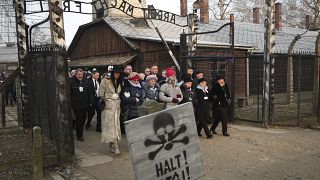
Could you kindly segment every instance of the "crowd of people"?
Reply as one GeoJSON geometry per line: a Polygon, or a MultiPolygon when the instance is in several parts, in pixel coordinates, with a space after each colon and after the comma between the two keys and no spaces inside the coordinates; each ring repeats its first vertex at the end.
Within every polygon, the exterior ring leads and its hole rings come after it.
{"type": "Polygon", "coordinates": [[[223,136],[229,136],[227,129],[227,117],[226,109],[230,104],[230,92],[223,76],[217,75],[215,80],[212,84],[211,89],[208,88],[208,81],[203,78],[203,72],[195,72],[190,67],[179,83],[176,75],[176,71],[172,68],[167,68],[160,73],[157,66],[153,66],[145,69],[143,73],[134,72],[132,66],[128,65],[124,67],[125,68],[109,66],[106,73],[102,75],[95,69],[91,72],[80,69],[73,70],[69,72],[70,80],[71,103],[75,119],[74,122],[74,128],[76,131],[77,140],[84,141],[83,132],[84,127],[88,130],[91,126],[91,121],[95,114],[97,118],[96,131],[101,133],[101,143],[110,143],[110,151],[115,154],[120,154],[118,143],[121,138],[121,134],[125,134],[123,122],[139,117],[139,107],[146,101],[153,101],[164,104],[165,108],[173,107],[185,103],[189,102],[193,103],[198,135],[202,136],[201,131],[203,129],[208,139],[213,138],[213,134],[217,134],[215,130],[219,123],[222,122],[222,130],[223,136]],[[212,127],[208,129],[208,124],[213,119],[212,127]],[[210,107],[212,107],[212,116],[210,116],[210,107]]]}
{"type": "MultiPolygon", "coordinates": [[[[16,102],[16,86],[15,81],[11,82],[5,89],[5,104],[7,107],[10,103],[10,106],[14,106],[14,105],[16,102]]],[[[5,81],[6,78],[8,78],[8,74],[5,72],[4,72],[0,74],[0,84],[5,81]]]]}

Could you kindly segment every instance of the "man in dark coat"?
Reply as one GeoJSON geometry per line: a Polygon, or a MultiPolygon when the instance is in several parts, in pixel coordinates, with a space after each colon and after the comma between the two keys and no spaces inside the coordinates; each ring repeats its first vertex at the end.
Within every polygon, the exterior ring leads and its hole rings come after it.
{"type": "Polygon", "coordinates": [[[151,71],[151,75],[156,75],[158,80],[157,83],[158,83],[163,80],[163,78],[161,74],[159,74],[159,70],[157,65],[153,65],[150,69],[151,71]]]}
{"type": "Polygon", "coordinates": [[[210,118],[209,111],[209,93],[207,89],[207,81],[203,78],[202,78],[198,80],[198,83],[200,83],[196,86],[195,91],[196,98],[195,99],[195,116],[197,123],[197,127],[198,135],[201,136],[201,130],[204,129],[208,139],[211,139],[213,136],[209,130],[207,123],[210,118]]]}
{"type": "Polygon", "coordinates": [[[204,73],[200,71],[198,71],[196,72],[196,76],[197,77],[193,78],[193,81],[192,86],[194,90],[198,85],[199,81],[199,80],[203,78],[204,77],[204,73]]]}
{"type": "Polygon", "coordinates": [[[227,132],[227,127],[226,110],[229,105],[230,101],[230,92],[228,87],[223,76],[218,75],[215,83],[213,83],[211,91],[211,98],[213,105],[213,112],[215,112],[215,119],[212,125],[211,130],[214,134],[216,134],[215,130],[219,123],[220,121],[222,124],[222,131],[224,136],[230,136],[227,132]]]}
{"type": "Polygon", "coordinates": [[[92,106],[88,108],[88,117],[86,125],[85,124],[86,129],[89,129],[91,126],[91,121],[96,111],[97,114],[96,132],[101,132],[101,110],[98,109],[97,104],[97,103],[99,99],[98,95],[98,91],[100,84],[99,79],[99,75],[100,75],[98,71],[93,71],[92,74],[91,78],[87,79],[91,94],[91,95],[94,100],[93,104],[92,106]]]}
{"type": "Polygon", "coordinates": [[[183,83],[180,88],[183,95],[183,99],[182,100],[179,104],[187,103],[188,102],[192,102],[194,98],[194,93],[192,88],[192,84],[193,80],[191,77],[192,76],[187,76],[183,79],[183,83]]]}
{"type": "Polygon", "coordinates": [[[77,68],[75,77],[70,80],[70,89],[71,105],[73,109],[76,119],[76,123],[75,121],[76,126],[76,130],[77,140],[82,141],[84,141],[83,134],[83,128],[86,120],[86,116],[88,109],[88,107],[92,107],[93,102],[93,98],[90,91],[91,91],[87,82],[84,78],[84,73],[82,69],[78,69],[77,68]]]}

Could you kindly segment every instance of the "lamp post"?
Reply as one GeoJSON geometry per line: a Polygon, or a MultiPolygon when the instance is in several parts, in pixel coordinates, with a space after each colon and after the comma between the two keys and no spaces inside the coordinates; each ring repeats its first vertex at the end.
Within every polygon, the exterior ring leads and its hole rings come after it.
{"type": "MultiPolygon", "coordinates": [[[[201,5],[200,4],[200,0],[196,0],[193,4],[193,9],[192,13],[188,15],[188,34],[196,33],[196,32],[198,28],[198,19],[197,12],[201,5]]],[[[191,35],[188,35],[188,54],[189,56],[193,56],[195,55],[197,40],[197,35],[195,34],[191,35]]],[[[186,65],[189,67],[192,67],[192,60],[189,58],[188,57],[186,65]]]]}

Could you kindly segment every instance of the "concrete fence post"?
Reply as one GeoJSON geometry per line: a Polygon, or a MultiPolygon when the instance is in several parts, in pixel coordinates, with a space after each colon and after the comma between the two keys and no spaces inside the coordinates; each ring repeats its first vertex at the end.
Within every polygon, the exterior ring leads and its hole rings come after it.
{"type": "Polygon", "coordinates": [[[41,128],[38,126],[37,126],[33,128],[33,179],[37,180],[43,178],[43,158],[42,147],[42,143],[41,128]]]}

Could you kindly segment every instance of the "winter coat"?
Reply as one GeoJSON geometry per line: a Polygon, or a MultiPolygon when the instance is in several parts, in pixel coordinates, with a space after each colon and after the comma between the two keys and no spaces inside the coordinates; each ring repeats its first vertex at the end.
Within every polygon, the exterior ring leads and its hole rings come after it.
{"type": "Polygon", "coordinates": [[[211,94],[210,98],[213,104],[213,108],[220,107],[227,107],[228,105],[228,101],[230,98],[230,92],[227,84],[223,85],[225,86],[223,87],[218,83],[214,83],[211,89],[210,95],[211,94]]]}
{"type": "Polygon", "coordinates": [[[197,121],[208,121],[210,120],[209,109],[209,93],[207,90],[205,91],[198,86],[197,86],[195,90],[195,105],[194,103],[195,111],[195,117],[197,121]]]}
{"type": "Polygon", "coordinates": [[[145,98],[146,94],[144,90],[141,85],[141,83],[139,87],[135,86],[134,86],[128,81],[130,83],[126,83],[124,88],[122,92],[120,98],[121,96],[122,112],[128,113],[127,114],[127,120],[133,119],[139,117],[138,106],[140,106],[145,98]],[[139,99],[139,100],[137,103],[137,99],[139,99]]]}
{"type": "Polygon", "coordinates": [[[154,88],[153,88],[149,85],[148,84],[144,84],[144,86],[143,86],[146,93],[146,96],[147,100],[151,100],[160,101],[159,98],[159,94],[160,86],[157,84],[156,83],[154,88]]]}
{"type": "Polygon", "coordinates": [[[70,89],[71,105],[73,109],[81,109],[83,110],[88,108],[90,104],[91,107],[95,99],[91,96],[91,90],[86,80],[79,81],[76,77],[75,77],[70,80],[70,89]]]}
{"type": "Polygon", "coordinates": [[[105,143],[116,142],[121,139],[120,120],[120,100],[119,95],[121,92],[121,83],[116,90],[114,84],[111,79],[102,78],[100,86],[98,92],[98,96],[104,99],[105,101],[105,107],[101,114],[101,125],[102,131],[101,138],[101,142],[105,143]]]}
{"type": "Polygon", "coordinates": [[[181,90],[179,86],[174,86],[174,88],[171,84],[165,83],[160,87],[159,98],[162,101],[166,103],[166,109],[172,107],[176,106],[179,103],[174,103],[172,102],[173,98],[177,98],[179,101],[180,102],[182,101],[183,97],[181,90]]]}
{"type": "Polygon", "coordinates": [[[187,103],[188,102],[192,102],[194,98],[195,95],[192,89],[193,88],[188,89],[183,85],[182,84],[180,88],[183,95],[183,99],[182,100],[179,104],[187,103]]]}

